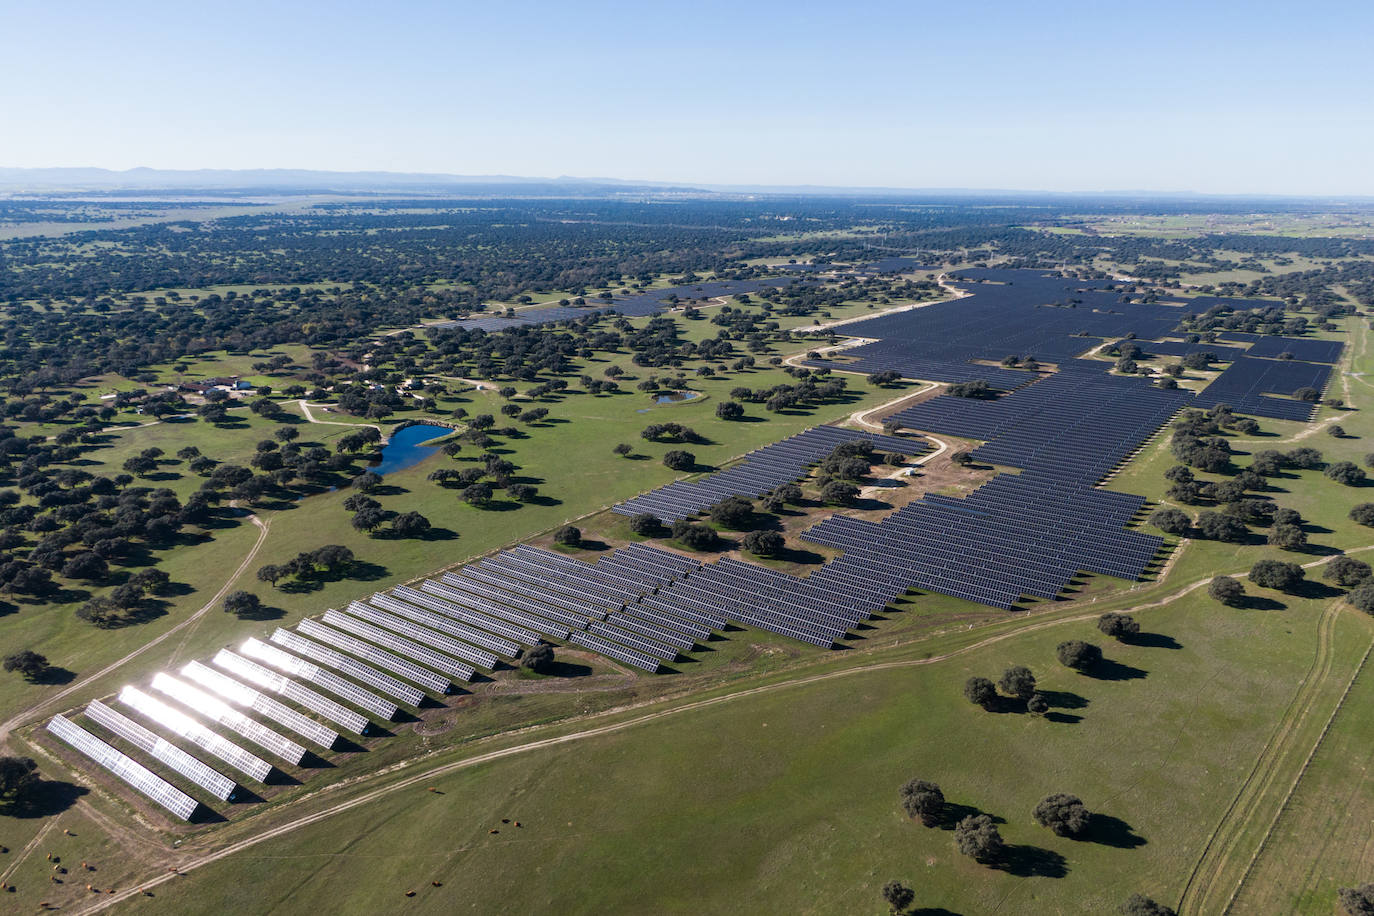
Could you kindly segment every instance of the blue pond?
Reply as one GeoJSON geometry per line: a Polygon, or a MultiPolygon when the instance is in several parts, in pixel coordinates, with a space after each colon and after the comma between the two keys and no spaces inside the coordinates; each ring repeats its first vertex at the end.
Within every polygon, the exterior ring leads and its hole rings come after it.
{"type": "Polygon", "coordinates": [[[422,444],[453,432],[450,428],[429,424],[421,424],[407,427],[393,434],[387,444],[382,449],[380,462],[368,468],[373,472],[382,475],[412,467],[439,451],[439,447],[422,444]]]}
{"type": "MultiPolygon", "coordinates": [[[[656,396],[654,400],[656,405],[676,403],[694,399],[701,396],[699,392],[685,390],[683,391],[676,391],[656,396]]],[[[643,408],[636,411],[638,413],[645,413],[653,408],[643,408]]]]}

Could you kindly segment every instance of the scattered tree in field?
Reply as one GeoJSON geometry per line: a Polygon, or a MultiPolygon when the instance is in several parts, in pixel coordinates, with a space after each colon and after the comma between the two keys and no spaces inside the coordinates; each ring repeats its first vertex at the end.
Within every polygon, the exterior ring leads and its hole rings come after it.
{"type": "Polygon", "coordinates": [[[287,571],[285,567],[272,564],[266,564],[258,569],[256,573],[256,577],[259,581],[268,583],[275,588],[277,582],[286,575],[287,571]]]}
{"type": "Polygon", "coordinates": [[[785,547],[785,539],[780,533],[773,531],[753,531],[746,534],[742,540],[742,548],[758,556],[773,557],[781,553],[785,547]]]}
{"type": "Polygon", "coordinates": [[[1173,909],[1158,903],[1146,896],[1137,893],[1131,895],[1120,908],[1121,916],[1178,916],[1173,909]]]}
{"type": "Polygon", "coordinates": [[[933,827],[940,823],[945,811],[945,796],[938,785],[930,781],[919,779],[912,779],[902,785],[900,792],[902,807],[909,817],[919,818],[924,826],[933,827]]]}
{"type": "Polygon", "coordinates": [[[619,443],[613,449],[613,453],[623,457],[629,457],[633,452],[633,446],[626,443],[619,443]]]}
{"type": "Polygon", "coordinates": [[[462,499],[471,505],[480,507],[488,505],[493,496],[494,492],[492,485],[484,481],[479,481],[469,485],[462,490],[462,499]]]}
{"type": "Polygon", "coordinates": [[[417,511],[411,511],[396,516],[392,521],[391,531],[394,536],[404,538],[421,537],[432,528],[431,521],[417,511]]]}
{"type": "Polygon", "coordinates": [[[999,680],[998,684],[1002,691],[1009,695],[1022,700],[1028,700],[1036,691],[1036,680],[1030,669],[1024,666],[1012,666],[1006,669],[999,680]]]}
{"type": "Polygon", "coordinates": [[[956,844],[959,851],[981,863],[995,861],[1004,850],[1004,842],[991,817],[985,814],[967,816],[959,822],[954,831],[956,844]]]}
{"type": "Polygon", "coordinates": [[[1369,578],[1371,574],[1371,568],[1369,564],[1344,555],[1335,557],[1327,563],[1322,577],[1340,586],[1350,588],[1358,585],[1369,578]]]}
{"type": "Polygon", "coordinates": [[[667,468],[677,471],[690,471],[695,467],[696,463],[695,455],[684,450],[670,450],[664,455],[663,462],[667,468]]]}
{"type": "Polygon", "coordinates": [[[1366,478],[1365,471],[1350,461],[1335,462],[1327,467],[1324,473],[1329,478],[1341,484],[1348,486],[1357,486],[1363,484],[1366,478]]]}
{"type": "Polygon", "coordinates": [[[1367,883],[1358,887],[1352,888],[1341,888],[1338,892],[1338,902],[1349,916],[1374,916],[1374,883],[1367,883]]]}
{"type": "Polygon", "coordinates": [[[40,780],[36,763],[32,758],[16,756],[0,756],[0,805],[7,807],[22,803],[30,792],[38,786],[40,780]]]}
{"type": "Polygon", "coordinates": [[[1033,809],[1033,816],[1037,823],[1052,830],[1057,836],[1077,836],[1087,829],[1091,820],[1091,815],[1078,797],[1067,793],[1056,793],[1045,798],[1033,809]]]}
{"type": "Polygon", "coordinates": [[[257,614],[261,609],[261,601],[255,594],[242,590],[236,590],[225,597],[223,601],[223,608],[225,612],[241,617],[257,614]]]}
{"type": "Polygon", "coordinates": [[[662,532],[663,528],[661,520],[650,513],[640,513],[630,518],[629,526],[632,532],[639,535],[649,537],[656,536],[662,532]]]}
{"type": "Polygon", "coordinates": [[[1210,582],[1208,590],[1209,596],[1215,600],[1227,606],[1235,607],[1240,605],[1244,600],[1245,594],[1242,584],[1234,578],[1225,576],[1217,576],[1210,582]]]}
{"type": "Polygon", "coordinates": [[[520,502],[525,503],[533,501],[537,495],[537,490],[534,486],[527,484],[517,484],[509,484],[506,490],[508,496],[520,502]]]}
{"type": "Polygon", "coordinates": [[[1248,529],[1244,523],[1233,516],[1227,514],[1209,511],[1204,511],[1199,515],[1196,525],[1199,533],[1202,537],[1213,540],[1232,543],[1240,543],[1245,541],[1249,535],[1248,529]]]}
{"type": "Polygon", "coordinates": [[[1267,536],[1267,543],[1285,550],[1300,550],[1305,548],[1308,543],[1306,534],[1300,526],[1289,524],[1274,524],[1267,536]]]}
{"type": "Polygon", "coordinates": [[[555,659],[553,647],[546,643],[541,642],[525,652],[520,661],[521,666],[537,673],[547,673],[553,666],[555,659]]]}
{"type": "Polygon", "coordinates": [[[1280,591],[1289,591],[1298,585],[1304,578],[1305,573],[1302,567],[1295,563],[1267,559],[1256,562],[1252,567],[1248,575],[1251,582],[1261,587],[1274,589],[1280,591]]]}
{"type": "Polygon", "coordinates": [[[912,889],[897,881],[890,881],[883,888],[881,893],[884,900],[889,906],[892,914],[900,914],[913,904],[916,895],[912,889]]]}
{"type": "Polygon", "coordinates": [[[374,472],[366,471],[358,475],[351,481],[351,487],[356,490],[363,493],[370,493],[376,490],[382,484],[382,477],[374,472]]]}
{"type": "Polygon", "coordinates": [[[1335,438],[1344,438],[1347,434],[1343,427],[1339,425],[1333,425],[1327,428],[1327,434],[1335,438]]]}
{"type": "Polygon", "coordinates": [[[1164,507],[1153,512],[1149,518],[1150,524],[1169,534],[1181,536],[1187,534],[1192,526],[1192,520],[1186,513],[1178,509],[1170,507],[1164,507]]]}
{"type": "Polygon", "coordinates": [[[1359,610],[1368,614],[1374,615],[1374,580],[1366,580],[1347,594],[1346,601],[1359,610]]]}
{"type": "Polygon", "coordinates": [[[7,655],[3,660],[3,671],[18,673],[29,681],[34,681],[43,675],[49,668],[49,663],[45,656],[31,650],[25,649],[7,655]]]}
{"type": "Polygon", "coordinates": [[[858,488],[851,484],[840,480],[832,480],[823,487],[820,494],[823,501],[830,505],[849,505],[859,494],[858,488]]]}
{"type": "Polygon", "coordinates": [[[708,550],[714,548],[718,542],[718,536],[715,530],[705,525],[693,523],[683,519],[673,523],[671,530],[672,538],[685,546],[695,550],[708,550]]]}
{"type": "Polygon", "coordinates": [[[716,409],[716,416],[721,419],[732,421],[744,418],[744,406],[734,401],[724,401],[717,404],[716,409]]]}
{"type": "Polygon", "coordinates": [[[1374,503],[1364,503],[1353,506],[1349,512],[1349,518],[1354,521],[1362,525],[1369,526],[1374,526],[1374,503]]]}
{"type": "Polygon", "coordinates": [[[996,391],[984,380],[974,380],[950,385],[945,393],[951,396],[964,398],[983,399],[989,399],[995,397],[996,391]]]}
{"type": "Polygon", "coordinates": [[[777,487],[772,492],[788,504],[796,505],[801,502],[803,498],[803,494],[801,489],[797,484],[788,482],[777,487]]]}
{"type": "Polygon", "coordinates": [[[370,533],[378,529],[386,520],[387,516],[386,512],[378,508],[365,507],[357,511],[349,522],[357,530],[370,533]]]}
{"type": "Polygon", "coordinates": [[[1081,671],[1089,670],[1101,662],[1103,656],[1100,647],[1081,640],[1069,640],[1059,644],[1056,648],[1056,654],[1059,661],[1065,666],[1081,671]]]}
{"type": "Polygon", "coordinates": [[[570,525],[564,525],[555,531],[553,537],[554,542],[564,546],[575,547],[580,546],[582,539],[582,533],[577,527],[570,525]]]}
{"type": "Polygon", "coordinates": [[[972,456],[967,450],[960,450],[952,453],[950,459],[951,463],[962,467],[972,464],[972,456]]]}
{"type": "Polygon", "coordinates": [[[747,498],[732,495],[725,497],[710,508],[709,516],[714,523],[730,529],[739,530],[748,527],[755,519],[753,504],[747,498]]]}
{"type": "Polygon", "coordinates": [[[1043,694],[1037,692],[1031,696],[1027,703],[1027,711],[1033,715],[1040,716],[1047,714],[1050,708],[1048,701],[1043,694]]]}
{"type": "Polygon", "coordinates": [[[991,680],[983,677],[973,676],[967,680],[964,689],[964,695],[969,701],[986,709],[991,708],[996,702],[998,698],[996,687],[991,680]]]}
{"type": "Polygon", "coordinates": [[[1129,615],[1108,612],[1100,616],[1098,623],[1099,630],[1107,636],[1121,640],[1127,640],[1139,634],[1141,628],[1139,623],[1129,615]]]}

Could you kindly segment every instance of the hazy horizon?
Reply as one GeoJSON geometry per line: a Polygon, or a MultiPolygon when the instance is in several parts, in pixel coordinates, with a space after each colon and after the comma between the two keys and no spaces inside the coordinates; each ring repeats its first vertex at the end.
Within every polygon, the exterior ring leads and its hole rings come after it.
{"type": "Polygon", "coordinates": [[[872,3],[844,11],[814,3],[694,4],[689,12],[606,3],[410,4],[399,15],[360,5],[248,3],[191,13],[164,0],[135,0],[119,7],[32,5],[9,11],[12,41],[0,90],[9,166],[183,169],[294,169],[511,176],[607,176],[663,184],[874,188],[1341,196],[1374,195],[1366,151],[1374,137],[1365,91],[1374,81],[1374,65],[1360,47],[1374,24],[1370,6],[1326,1],[1298,7],[1225,1],[1202,8],[1172,0],[1139,9],[1070,1],[1035,7],[997,0],[975,16],[935,3],[872,3]]]}

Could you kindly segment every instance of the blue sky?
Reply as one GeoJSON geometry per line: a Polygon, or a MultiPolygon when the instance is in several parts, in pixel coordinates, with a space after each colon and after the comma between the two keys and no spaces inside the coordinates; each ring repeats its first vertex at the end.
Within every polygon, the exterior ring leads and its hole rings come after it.
{"type": "Polygon", "coordinates": [[[389,2],[23,2],[1,0],[0,165],[207,168],[274,167],[546,176],[571,175],[718,183],[1079,190],[1134,189],[1229,193],[1374,194],[1373,4],[1366,2],[1036,2],[926,3],[700,2],[389,2]]]}

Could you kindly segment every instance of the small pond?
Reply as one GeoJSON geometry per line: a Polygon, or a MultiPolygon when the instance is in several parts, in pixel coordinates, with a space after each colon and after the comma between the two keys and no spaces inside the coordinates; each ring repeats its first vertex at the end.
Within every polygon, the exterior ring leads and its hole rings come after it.
{"type": "Polygon", "coordinates": [[[378,463],[369,467],[370,472],[382,475],[412,467],[439,451],[439,447],[422,444],[452,433],[451,428],[429,424],[417,424],[405,428],[393,434],[381,451],[381,457],[378,463]]]}
{"type": "MultiPolygon", "coordinates": [[[[684,390],[659,394],[654,399],[654,403],[658,405],[678,403],[694,399],[700,397],[701,393],[694,391],[684,390]]],[[[639,413],[648,412],[651,408],[643,408],[635,411],[639,413]]]]}

